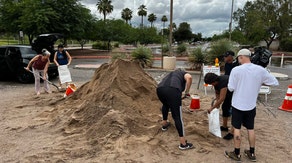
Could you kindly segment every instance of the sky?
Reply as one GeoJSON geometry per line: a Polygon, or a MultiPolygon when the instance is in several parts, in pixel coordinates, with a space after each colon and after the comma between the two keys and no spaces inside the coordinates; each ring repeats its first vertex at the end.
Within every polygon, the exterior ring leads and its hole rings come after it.
{"type": "MultiPolygon", "coordinates": [[[[228,30],[230,21],[231,13],[232,0],[173,0],[173,21],[178,27],[181,22],[187,22],[191,27],[193,33],[202,33],[203,37],[210,37],[215,34],[219,34],[226,30],[228,30]]],[[[121,11],[125,8],[130,8],[133,12],[133,17],[130,23],[134,26],[138,26],[141,22],[141,18],[137,14],[139,6],[143,4],[147,7],[147,15],[153,13],[157,16],[157,20],[154,22],[154,26],[161,30],[162,27],[161,16],[166,15],[168,19],[167,25],[169,24],[170,6],[170,0],[112,0],[112,4],[114,8],[112,13],[106,16],[109,19],[121,19],[121,11]]],[[[100,19],[104,17],[97,10],[96,4],[98,0],[81,0],[80,2],[86,7],[90,9],[93,15],[100,19]]],[[[248,0],[234,0],[234,10],[235,12],[238,8],[242,8],[248,0]]],[[[147,19],[147,16],[144,20],[144,24],[151,26],[147,19]]],[[[233,22],[232,26],[237,25],[233,22]]]]}

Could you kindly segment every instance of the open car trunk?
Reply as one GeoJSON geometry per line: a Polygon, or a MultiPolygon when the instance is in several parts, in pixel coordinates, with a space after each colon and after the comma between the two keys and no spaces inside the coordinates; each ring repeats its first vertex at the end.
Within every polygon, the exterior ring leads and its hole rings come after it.
{"type": "Polygon", "coordinates": [[[54,54],[55,53],[54,46],[55,42],[59,39],[61,39],[65,37],[61,34],[57,33],[52,33],[50,34],[42,34],[38,36],[37,37],[37,38],[33,40],[32,45],[31,45],[33,50],[34,50],[39,54],[41,54],[42,49],[46,49],[51,53],[50,60],[52,62],[53,62],[54,54]]]}

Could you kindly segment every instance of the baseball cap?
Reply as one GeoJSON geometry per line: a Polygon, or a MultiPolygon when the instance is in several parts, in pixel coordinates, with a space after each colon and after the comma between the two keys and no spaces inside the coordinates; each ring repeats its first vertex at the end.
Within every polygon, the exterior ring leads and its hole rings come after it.
{"type": "Polygon", "coordinates": [[[234,56],[236,54],[232,51],[227,51],[224,53],[224,57],[228,57],[229,55],[234,56]]]}
{"type": "Polygon", "coordinates": [[[237,57],[240,56],[251,56],[251,52],[247,49],[242,49],[237,53],[237,57]]]}

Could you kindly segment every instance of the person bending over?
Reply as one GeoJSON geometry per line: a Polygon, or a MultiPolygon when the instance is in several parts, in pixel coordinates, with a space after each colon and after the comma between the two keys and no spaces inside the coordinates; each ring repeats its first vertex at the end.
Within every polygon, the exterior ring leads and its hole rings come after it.
{"type": "Polygon", "coordinates": [[[193,148],[193,144],[188,142],[185,138],[184,126],[182,118],[182,92],[185,91],[185,95],[189,97],[189,92],[192,82],[192,76],[188,73],[181,69],[178,69],[174,71],[169,73],[158,85],[157,90],[157,94],[162,104],[162,114],[163,118],[162,127],[162,131],[166,131],[171,123],[167,122],[168,118],[169,108],[171,111],[172,117],[175,123],[176,128],[179,135],[180,145],[179,144],[179,149],[184,150],[193,148]]]}

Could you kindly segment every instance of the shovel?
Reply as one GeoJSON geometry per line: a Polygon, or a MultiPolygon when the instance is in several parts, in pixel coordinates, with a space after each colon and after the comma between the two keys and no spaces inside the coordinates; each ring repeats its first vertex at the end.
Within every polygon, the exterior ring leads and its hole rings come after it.
{"type": "MultiPolygon", "coordinates": [[[[58,91],[60,92],[60,91],[59,87],[55,84],[51,82],[47,79],[46,79],[40,75],[38,74],[36,74],[38,77],[39,77],[45,81],[46,81],[51,85],[57,88],[58,91]]],[[[28,70],[24,67],[24,69],[32,73],[33,74],[35,74],[35,73],[32,72],[34,71],[28,70]]]]}

